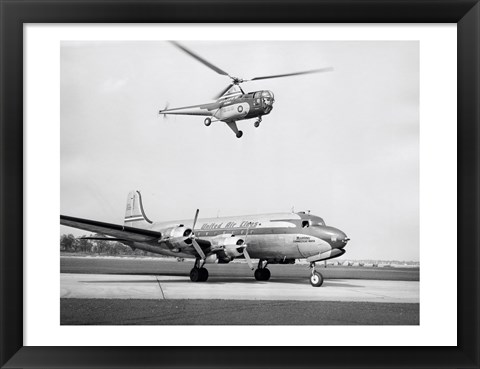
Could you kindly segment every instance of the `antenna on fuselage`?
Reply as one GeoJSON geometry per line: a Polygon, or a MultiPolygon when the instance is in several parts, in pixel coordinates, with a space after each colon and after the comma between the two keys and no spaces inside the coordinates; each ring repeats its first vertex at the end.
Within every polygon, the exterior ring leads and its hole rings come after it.
{"type": "Polygon", "coordinates": [[[291,211],[292,213],[296,212],[294,210],[294,206],[292,206],[291,211]]]}

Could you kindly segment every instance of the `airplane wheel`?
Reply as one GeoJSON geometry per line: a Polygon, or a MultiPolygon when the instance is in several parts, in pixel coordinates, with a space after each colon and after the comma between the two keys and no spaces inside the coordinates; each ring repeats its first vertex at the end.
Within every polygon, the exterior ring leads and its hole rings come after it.
{"type": "Polygon", "coordinates": [[[254,276],[256,280],[261,281],[266,281],[270,279],[271,274],[269,270],[270,269],[264,268],[262,269],[256,269],[254,273],[254,276]]]}
{"type": "Polygon", "coordinates": [[[238,133],[236,135],[237,138],[241,138],[243,136],[243,132],[242,131],[238,131],[238,133]]]}
{"type": "Polygon", "coordinates": [[[320,287],[323,283],[323,278],[322,274],[318,272],[314,272],[310,277],[310,282],[313,287],[320,287]]]}
{"type": "Polygon", "coordinates": [[[211,122],[211,119],[210,118],[206,118],[204,121],[204,123],[206,126],[210,126],[211,122]]]}
{"type": "Polygon", "coordinates": [[[258,122],[257,120],[254,124],[255,127],[258,128],[260,124],[259,120],[258,122]]]}
{"type": "Polygon", "coordinates": [[[201,273],[199,268],[192,268],[190,272],[190,278],[192,282],[196,282],[201,281],[201,273]]]}
{"type": "Polygon", "coordinates": [[[202,267],[202,268],[199,269],[200,274],[200,278],[199,281],[204,282],[208,280],[209,274],[207,269],[202,267]]]}

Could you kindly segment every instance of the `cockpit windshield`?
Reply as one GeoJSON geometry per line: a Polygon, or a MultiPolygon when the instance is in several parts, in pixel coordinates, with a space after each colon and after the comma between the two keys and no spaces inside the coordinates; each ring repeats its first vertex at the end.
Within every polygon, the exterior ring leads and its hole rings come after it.
{"type": "Polygon", "coordinates": [[[311,217],[310,215],[310,222],[311,226],[325,226],[325,224],[324,220],[320,217],[312,215],[311,217]]]}
{"type": "Polygon", "coordinates": [[[272,105],[274,101],[274,96],[272,92],[271,91],[264,90],[261,94],[263,100],[266,105],[272,105]]]}

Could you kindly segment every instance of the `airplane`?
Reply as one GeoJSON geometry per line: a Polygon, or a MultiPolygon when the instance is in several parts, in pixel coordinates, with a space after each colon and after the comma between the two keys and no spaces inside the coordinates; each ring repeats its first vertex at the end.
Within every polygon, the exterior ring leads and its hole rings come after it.
{"type": "Polygon", "coordinates": [[[166,117],[168,115],[187,115],[206,116],[204,123],[206,126],[210,126],[212,122],[223,121],[235,133],[237,138],[242,138],[243,132],[237,128],[236,121],[257,118],[253,125],[258,128],[262,120],[262,116],[267,115],[273,110],[274,96],[273,91],[263,90],[245,93],[239,84],[246,82],[258,80],[286,77],[331,71],[334,69],[329,67],[305,71],[290,73],[256,77],[249,79],[244,79],[232,76],[230,74],[209,62],[192,51],[174,41],[169,41],[174,45],[219,74],[231,78],[231,83],[215,97],[216,101],[209,103],[168,109],[168,105],[163,109],[158,112],[166,117]]]}
{"type": "Polygon", "coordinates": [[[195,282],[204,282],[208,280],[208,271],[204,266],[211,263],[228,263],[236,259],[244,258],[252,271],[255,269],[254,278],[258,281],[268,281],[271,275],[267,264],[294,264],[297,259],[306,259],[310,264],[310,282],[313,287],[320,287],[323,283],[324,279],[322,274],[315,270],[315,263],[342,256],[349,239],[344,232],[336,228],[327,226],[322,218],[305,212],[253,215],[199,219],[197,210],[193,220],[188,220],[165,222],[152,222],[145,214],[140,191],[131,191],[128,195],[124,224],[114,224],[62,215],[60,215],[60,224],[97,233],[106,237],[82,237],[89,239],[117,241],[136,249],[178,258],[191,258],[196,260],[190,272],[190,281],[195,282]],[[258,259],[257,268],[254,268],[252,259],[258,259]]]}

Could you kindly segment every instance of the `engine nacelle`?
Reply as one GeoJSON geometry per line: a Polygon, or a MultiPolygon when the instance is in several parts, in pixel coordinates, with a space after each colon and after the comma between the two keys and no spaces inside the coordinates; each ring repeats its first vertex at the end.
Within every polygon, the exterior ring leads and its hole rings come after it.
{"type": "Polygon", "coordinates": [[[162,239],[176,239],[185,238],[191,235],[192,231],[190,228],[186,227],[182,224],[178,226],[169,228],[162,230],[162,239]]]}
{"type": "Polygon", "coordinates": [[[234,258],[243,255],[243,251],[244,249],[243,245],[244,243],[244,239],[237,236],[231,235],[219,235],[212,240],[212,244],[216,247],[220,247],[224,248],[225,255],[230,258],[234,258]]]}
{"type": "Polygon", "coordinates": [[[205,263],[208,264],[218,263],[219,261],[218,256],[215,254],[210,254],[212,255],[208,255],[205,260],[205,263]]]}

